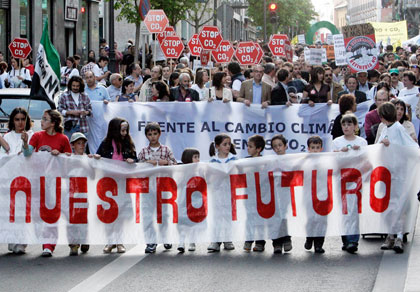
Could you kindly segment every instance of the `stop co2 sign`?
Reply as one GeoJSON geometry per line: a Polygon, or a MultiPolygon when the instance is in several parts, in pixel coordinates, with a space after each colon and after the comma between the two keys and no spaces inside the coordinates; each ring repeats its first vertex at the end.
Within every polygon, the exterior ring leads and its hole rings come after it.
{"type": "Polygon", "coordinates": [[[256,62],[258,55],[258,49],[256,48],[254,43],[250,41],[246,42],[240,42],[238,45],[236,50],[235,55],[237,59],[241,65],[254,65],[256,62]]]}
{"type": "Polygon", "coordinates": [[[182,41],[180,37],[176,35],[174,36],[168,36],[162,41],[161,46],[162,51],[166,58],[171,58],[178,59],[184,49],[184,46],[182,41]]]}
{"type": "Polygon", "coordinates": [[[157,38],[159,42],[160,45],[164,39],[168,36],[172,36],[177,34],[176,33],[174,27],[170,26],[167,26],[162,33],[158,33],[157,36],[157,38]]]}
{"type": "Polygon", "coordinates": [[[164,11],[162,10],[149,10],[149,11],[146,16],[144,22],[147,28],[150,33],[162,33],[169,22],[167,17],[164,11]]]}
{"type": "Polygon", "coordinates": [[[285,57],[286,57],[286,44],[289,40],[288,41],[288,36],[283,34],[274,34],[276,35],[272,35],[268,45],[271,51],[274,56],[285,57]]]}
{"type": "Polygon", "coordinates": [[[189,41],[188,44],[189,50],[190,48],[191,55],[199,57],[202,50],[202,48],[200,42],[198,38],[198,34],[194,34],[189,41]]]}
{"type": "Polygon", "coordinates": [[[212,55],[216,63],[229,63],[231,60],[233,56],[235,51],[232,45],[229,41],[223,39],[216,51],[212,51],[212,55]]]}
{"type": "Polygon", "coordinates": [[[15,38],[8,46],[12,56],[15,58],[19,59],[26,59],[31,52],[32,50],[30,44],[27,39],[19,38],[15,38]]]}
{"type": "Polygon", "coordinates": [[[198,37],[202,47],[205,50],[216,50],[220,44],[222,42],[223,38],[217,26],[204,26],[200,32],[198,37]]]}

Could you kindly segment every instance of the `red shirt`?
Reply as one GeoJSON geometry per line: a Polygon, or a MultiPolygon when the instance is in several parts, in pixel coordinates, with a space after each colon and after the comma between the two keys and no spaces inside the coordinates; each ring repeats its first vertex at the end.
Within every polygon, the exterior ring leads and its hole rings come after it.
{"type": "Polygon", "coordinates": [[[64,152],[70,153],[72,152],[69,140],[64,134],[58,133],[54,135],[48,135],[45,131],[41,131],[33,134],[29,144],[34,147],[35,152],[42,151],[46,151],[50,152],[53,150],[57,150],[61,153],[66,153],[64,152]]]}

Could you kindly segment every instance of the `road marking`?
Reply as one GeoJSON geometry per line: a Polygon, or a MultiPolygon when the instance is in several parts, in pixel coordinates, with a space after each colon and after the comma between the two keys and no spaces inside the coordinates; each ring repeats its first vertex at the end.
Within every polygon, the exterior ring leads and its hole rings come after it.
{"type": "Polygon", "coordinates": [[[109,284],[142,260],[148,256],[144,252],[144,245],[138,245],[136,246],[120,256],[116,259],[99,270],[94,274],[80,283],[76,286],[72,288],[69,292],[90,291],[99,291],[109,284]]]}
{"type": "Polygon", "coordinates": [[[419,278],[420,270],[420,216],[418,212],[416,227],[412,240],[411,248],[412,246],[412,251],[410,254],[408,265],[408,270],[404,290],[406,292],[416,292],[420,291],[420,276],[419,278]]]}

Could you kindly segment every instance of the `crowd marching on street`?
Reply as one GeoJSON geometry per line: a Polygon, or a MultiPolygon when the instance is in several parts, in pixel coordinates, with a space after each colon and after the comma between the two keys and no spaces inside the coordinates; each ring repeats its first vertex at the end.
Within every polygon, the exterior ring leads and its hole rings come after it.
{"type": "MultiPolygon", "coordinates": [[[[224,163],[246,157],[238,157],[231,139],[227,134],[218,134],[208,149],[186,148],[180,157],[175,157],[170,148],[159,142],[161,131],[159,124],[155,122],[148,123],[144,131],[149,143],[138,150],[130,135],[130,124],[124,119],[115,116],[109,123],[105,138],[95,153],[90,153],[87,138],[89,130],[88,119],[95,114],[90,101],[101,101],[106,105],[116,102],[183,102],[242,103],[248,106],[257,104],[264,108],[279,105],[290,107],[296,104],[306,104],[312,108],[316,103],[338,104],[340,113],[335,119],[331,134],[333,141],[333,151],[357,151],[369,144],[381,143],[385,145],[396,144],[418,148],[418,135],[412,122],[411,106],[403,101],[407,97],[420,95],[420,48],[414,45],[408,48],[385,46],[380,53],[378,69],[351,73],[348,66],[337,66],[332,59],[320,66],[313,66],[304,61],[304,45],[296,44],[293,48],[293,61],[273,56],[265,43],[259,43],[264,53],[260,64],[242,67],[236,60],[225,64],[214,63],[210,68],[193,68],[194,60],[187,45],[179,58],[166,60],[158,49],[155,57],[148,53],[144,68],[136,61],[133,41],[128,41],[123,52],[118,51],[118,45],[114,44],[116,55],[116,74],[109,70],[109,46],[104,39],[100,41],[99,57],[91,50],[86,61],[77,55],[67,57],[61,72],[61,92],[55,109],[46,110],[42,116],[41,125],[42,131],[34,132],[27,109],[22,107],[15,108],[10,114],[7,133],[0,137],[1,148],[5,155],[21,153],[28,157],[35,152],[48,150],[53,155],[87,155],[94,160],[103,158],[124,161],[130,164],[143,162],[161,166],[200,162],[200,153],[210,151],[211,158],[209,162],[224,163]],[[359,127],[359,122],[355,114],[357,105],[369,100],[374,102],[366,115],[363,132],[359,127]]],[[[30,59],[4,59],[4,52],[0,52],[0,91],[6,88],[30,88],[34,69],[30,59]]],[[[248,158],[263,156],[266,143],[262,135],[253,135],[248,140],[248,158]]],[[[380,249],[404,252],[403,231],[396,234],[389,234],[380,249]]],[[[270,140],[274,154],[283,155],[288,152],[288,142],[291,138],[278,133],[270,140]]],[[[291,252],[292,240],[286,230],[284,236],[273,240],[274,253],[291,252]]],[[[358,250],[359,234],[342,236],[343,250],[353,254],[358,250]]],[[[324,237],[307,237],[304,248],[310,250],[314,247],[315,253],[324,253],[324,237]]],[[[318,136],[312,136],[307,141],[308,152],[322,152],[324,141],[318,136]]],[[[246,251],[264,252],[265,240],[245,241],[242,248],[246,251]]],[[[103,253],[111,253],[115,248],[119,254],[126,251],[123,241],[104,246],[103,253]]],[[[70,244],[70,255],[77,255],[79,249],[84,253],[89,250],[89,244],[70,244]]],[[[9,243],[9,251],[18,254],[24,254],[26,245],[9,243]]],[[[56,245],[45,243],[42,248],[42,256],[51,257],[56,245]]],[[[215,252],[220,250],[222,242],[212,242],[208,247],[209,251],[215,252]]],[[[152,242],[147,244],[145,253],[155,253],[157,244],[152,242]]],[[[223,242],[225,250],[235,249],[233,242],[223,242]]],[[[420,98],[414,114],[420,119],[420,98]]],[[[195,251],[195,243],[189,243],[188,250],[195,251]]],[[[186,251],[183,243],[177,247],[180,252],[186,251]]],[[[173,245],[168,243],[163,246],[169,250],[173,245]]]]}

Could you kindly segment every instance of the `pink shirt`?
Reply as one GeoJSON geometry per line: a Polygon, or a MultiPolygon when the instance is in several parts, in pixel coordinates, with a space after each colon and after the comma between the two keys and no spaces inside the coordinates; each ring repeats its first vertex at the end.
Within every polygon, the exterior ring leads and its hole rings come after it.
{"type": "Polygon", "coordinates": [[[122,161],[124,160],[123,158],[122,151],[119,155],[118,152],[117,147],[115,142],[113,139],[112,143],[113,149],[114,149],[112,157],[113,160],[118,160],[122,161]]]}

